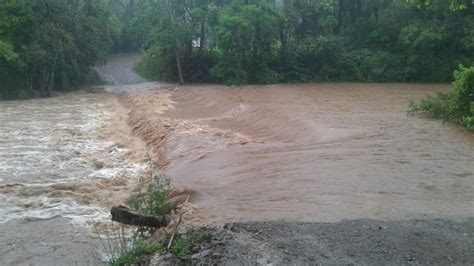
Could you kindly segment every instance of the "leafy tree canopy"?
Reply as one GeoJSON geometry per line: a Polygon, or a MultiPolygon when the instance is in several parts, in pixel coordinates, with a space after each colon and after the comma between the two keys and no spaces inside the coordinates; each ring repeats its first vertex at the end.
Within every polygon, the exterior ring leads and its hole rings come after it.
{"type": "Polygon", "coordinates": [[[176,81],[182,78],[188,82],[260,83],[326,81],[407,81],[444,82],[452,80],[452,72],[459,64],[472,65],[474,53],[474,10],[471,0],[287,0],[157,0],[151,1],[143,0],[135,21],[134,31],[146,34],[145,57],[136,69],[150,78],[176,81]]]}
{"type": "Polygon", "coordinates": [[[109,11],[106,0],[77,0],[73,1],[55,0],[3,0],[0,5],[0,98],[10,98],[27,97],[33,95],[48,95],[51,90],[67,88],[80,83],[89,75],[91,66],[104,61],[112,40],[113,34],[116,30],[113,17],[109,11]]]}

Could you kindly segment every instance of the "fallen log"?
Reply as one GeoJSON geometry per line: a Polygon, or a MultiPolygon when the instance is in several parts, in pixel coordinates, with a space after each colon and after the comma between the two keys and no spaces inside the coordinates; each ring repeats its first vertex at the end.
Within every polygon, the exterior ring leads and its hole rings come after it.
{"type": "Polygon", "coordinates": [[[142,214],[135,212],[124,206],[116,206],[112,208],[110,212],[112,216],[112,221],[118,222],[123,224],[141,226],[151,227],[158,228],[167,226],[169,220],[164,216],[157,216],[142,214]]]}

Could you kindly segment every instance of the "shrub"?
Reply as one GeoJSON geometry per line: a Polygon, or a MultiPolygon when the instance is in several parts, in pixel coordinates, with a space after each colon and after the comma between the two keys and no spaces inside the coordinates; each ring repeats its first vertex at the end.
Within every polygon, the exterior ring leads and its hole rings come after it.
{"type": "Polygon", "coordinates": [[[214,232],[209,229],[203,228],[196,230],[190,230],[184,234],[180,234],[176,236],[176,240],[175,240],[170,248],[169,252],[174,255],[176,259],[178,259],[182,263],[189,263],[196,247],[199,251],[199,247],[204,245],[210,242],[214,237],[214,232]]]}
{"type": "Polygon", "coordinates": [[[112,262],[108,265],[114,266],[129,265],[148,265],[150,261],[150,256],[164,248],[160,245],[153,245],[147,244],[143,242],[139,242],[134,248],[128,251],[124,252],[121,256],[117,258],[112,262]]]}
{"type": "MultiPolygon", "coordinates": [[[[148,265],[151,255],[156,252],[165,250],[165,246],[160,243],[151,244],[146,240],[154,233],[156,229],[143,226],[134,227],[116,223],[101,228],[97,227],[97,234],[99,238],[106,256],[105,260],[111,265],[148,265]]],[[[170,196],[170,179],[166,176],[162,174],[154,174],[152,159],[148,157],[149,163],[149,171],[140,177],[139,182],[136,188],[132,193],[127,202],[131,209],[142,214],[148,214],[157,216],[169,214],[172,208],[168,202],[170,196]]]]}
{"type": "Polygon", "coordinates": [[[420,113],[424,113],[436,118],[459,124],[470,129],[474,129],[474,67],[467,68],[462,66],[454,73],[455,80],[453,83],[453,90],[447,93],[439,93],[436,98],[429,97],[422,99],[420,103],[411,105],[408,113],[411,114],[420,113]]]}
{"type": "Polygon", "coordinates": [[[140,213],[155,215],[157,216],[164,215],[170,212],[171,208],[170,204],[168,202],[170,195],[170,182],[169,178],[164,175],[160,174],[154,174],[150,173],[150,175],[145,177],[140,178],[138,186],[132,194],[128,201],[128,203],[132,209],[140,213]]]}
{"type": "Polygon", "coordinates": [[[306,38],[299,43],[295,49],[295,53],[297,69],[295,69],[295,72],[300,72],[298,80],[309,81],[321,81],[338,80],[338,63],[340,60],[340,56],[342,53],[345,40],[338,37],[326,37],[324,36],[315,38],[311,37],[306,38]]]}
{"type": "MultiPolygon", "coordinates": [[[[152,80],[175,81],[178,77],[176,61],[174,55],[170,54],[168,50],[156,45],[154,45],[144,52],[141,60],[135,67],[135,72],[147,79],[152,80]]],[[[189,55],[183,56],[180,61],[184,79],[187,82],[211,82],[210,69],[214,67],[219,53],[215,50],[207,50],[202,52],[196,51],[192,51],[189,55]]]]}
{"type": "Polygon", "coordinates": [[[176,79],[175,67],[175,63],[173,63],[174,58],[173,58],[161,47],[157,45],[154,45],[144,52],[143,56],[141,60],[135,67],[135,71],[142,76],[147,79],[152,80],[158,80],[158,79],[167,81],[176,79]]]}
{"type": "Polygon", "coordinates": [[[342,80],[347,81],[385,82],[386,81],[405,81],[404,67],[399,60],[399,55],[383,51],[364,49],[349,49],[342,52],[340,60],[338,64],[339,66],[339,74],[342,80]]]}
{"type": "Polygon", "coordinates": [[[213,78],[217,81],[226,83],[228,85],[235,85],[244,84],[248,82],[248,76],[246,71],[239,67],[234,67],[238,64],[229,61],[231,60],[223,60],[213,67],[210,72],[213,78]]]}

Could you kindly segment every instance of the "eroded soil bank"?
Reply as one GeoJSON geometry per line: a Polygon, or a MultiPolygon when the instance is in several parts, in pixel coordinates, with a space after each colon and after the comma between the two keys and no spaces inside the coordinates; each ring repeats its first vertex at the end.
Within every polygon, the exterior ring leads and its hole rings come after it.
{"type": "Polygon", "coordinates": [[[434,120],[417,117],[406,117],[407,104],[428,94],[449,89],[449,85],[335,83],[337,84],[252,86],[236,88],[216,86],[184,86],[162,91],[151,91],[145,96],[129,96],[124,102],[134,106],[131,119],[134,130],[144,138],[159,156],[158,166],[171,176],[174,185],[196,191],[195,201],[214,222],[275,220],[279,219],[310,222],[334,222],[346,219],[392,219],[474,217],[474,136],[460,128],[434,120]]]}

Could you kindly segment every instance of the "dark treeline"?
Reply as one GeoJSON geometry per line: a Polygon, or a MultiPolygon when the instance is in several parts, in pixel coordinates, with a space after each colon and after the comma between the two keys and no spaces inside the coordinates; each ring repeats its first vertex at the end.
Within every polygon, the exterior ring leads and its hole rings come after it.
{"type": "Polygon", "coordinates": [[[145,38],[145,57],[136,69],[147,78],[191,82],[258,83],[328,81],[396,81],[441,82],[451,81],[453,71],[459,64],[472,65],[474,53],[474,13],[472,1],[449,1],[443,0],[421,1],[391,0],[233,0],[137,0],[135,4],[140,6],[134,21],[134,31],[145,38]]]}
{"type": "MultiPolygon", "coordinates": [[[[117,53],[138,52],[142,47],[145,41],[144,38],[145,36],[138,35],[133,29],[133,22],[138,14],[140,6],[139,2],[144,0],[108,0],[109,9],[112,14],[117,22],[117,29],[119,33],[114,40],[112,47],[112,53],[117,53]]],[[[138,24],[136,27],[138,28],[138,24]]]]}
{"type": "Polygon", "coordinates": [[[106,0],[2,0],[0,4],[0,98],[25,98],[33,96],[46,96],[50,94],[51,90],[68,88],[84,82],[90,74],[91,66],[104,61],[115,35],[119,35],[118,20],[110,13],[106,0]]]}
{"type": "Polygon", "coordinates": [[[91,78],[91,67],[104,62],[108,53],[118,52],[143,51],[143,61],[137,67],[137,71],[147,78],[187,82],[219,82],[231,84],[254,83],[333,81],[399,81],[444,82],[452,80],[452,73],[460,64],[472,66],[474,53],[474,10],[473,0],[228,0],[1,0],[0,5],[0,98],[21,98],[49,95],[52,90],[65,89],[81,84],[91,78]]]}

